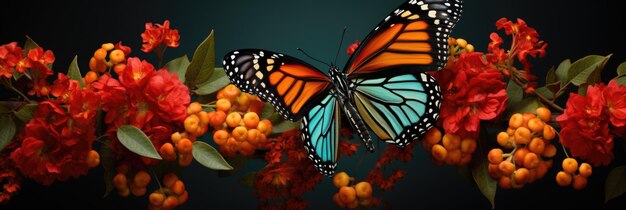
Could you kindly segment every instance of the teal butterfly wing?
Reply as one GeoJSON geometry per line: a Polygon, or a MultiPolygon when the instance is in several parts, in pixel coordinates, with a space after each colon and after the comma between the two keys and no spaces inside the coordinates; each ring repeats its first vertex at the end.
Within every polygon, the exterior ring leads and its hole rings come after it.
{"type": "Polygon", "coordinates": [[[312,108],[302,119],[301,130],[302,128],[302,138],[310,159],[311,159],[316,167],[322,174],[331,176],[334,174],[338,155],[339,134],[340,122],[340,105],[335,96],[331,94],[327,96],[319,103],[312,108]]]}

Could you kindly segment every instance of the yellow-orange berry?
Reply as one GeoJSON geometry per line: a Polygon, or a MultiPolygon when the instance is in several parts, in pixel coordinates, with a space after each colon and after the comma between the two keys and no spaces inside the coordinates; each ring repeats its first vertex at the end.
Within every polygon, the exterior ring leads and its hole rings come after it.
{"type": "Polygon", "coordinates": [[[142,171],[137,172],[135,175],[133,182],[137,187],[144,188],[148,185],[151,179],[150,175],[145,171],[142,170],[142,171]]]}
{"type": "Polygon", "coordinates": [[[187,139],[188,138],[184,138],[180,140],[176,146],[177,151],[181,154],[191,154],[192,148],[192,144],[191,140],[187,139]]]}
{"type": "Polygon", "coordinates": [[[154,192],[150,194],[149,197],[150,204],[154,206],[161,206],[163,203],[165,199],[165,195],[162,193],[156,192],[154,192]]]}
{"type": "Polygon", "coordinates": [[[107,54],[107,50],[102,48],[97,49],[94,53],[94,56],[93,57],[97,60],[103,61],[105,58],[107,54]]]}
{"type": "MultiPolygon", "coordinates": [[[[241,114],[238,112],[232,112],[227,116],[226,121],[227,126],[231,127],[232,128],[239,126],[241,122],[242,118],[241,114]]],[[[222,100],[221,98],[220,100],[222,100]]]]}
{"type": "Polygon", "coordinates": [[[498,186],[503,189],[510,189],[512,187],[511,180],[508,176],[502,176],[498,181],[498,186]]]}
{"type": "Polygon", "coordinates": [[[528,124],[528,128],[533,132],[542,132],[544,128],[544,124],[542,120],[538,118],[531,118],[533,119],[529,119],[528,124]]]}
{"type": "Polygon", "coordinates": [[[335,204],[341,208],[345,208],[346,206],[346,204],[342,202],[339,196],[339,193],[338,192],[333,195],[333,201],[335,204]]]}
{"type": "Polygon", "coordinates": [[[354,188],[349,186],[344,186],[340,188],[339,193],[340,200],[344,203],[349,204],[347,203],[351,203],[356,200],[356,192],[354,188]]]}
{"type": "Polygon", "coordinates": [[[186,131],[190,133],[195,134],[196,133],[199,126],[200,120],[197,115],[193,114],[195,115],[189,115],[184,121],[184,126],[186,131]]]}
{"type": "Polygon", "coordinates": [[[123,189],[128,187],[128,184],[126,176],[122,173],[118,173],[115,177],[114,175],[113,181],[115,188],[119,190],[123,189]]]}
{"type": "Polygon", "coordinates": [[[360,199],[370,198],[372,195],[372,187],[370,183],[368,182],[360,182],[355,185],[356,196],[360,199]]]}
{"type": "Polygon", "coordinates": [[[572,177],[571,174],[567,173],[563,171],[561,171],[557,173],[556,177],[556,181],[559,186],[566,186],[570,185],[572,181],[572,177]]]}
{"type": "Polygon", "coordinates": [[[94,150],[90,150],[87,155],[86,159],[86,163],[89,168],[93,168],[99,165],[100,163],[100,158],[99,153],[94,150]]]}
{"type": "Polygon", "coordinates": [[[358,199],[355,199],[353,202],[346,204],[346,208],[350,209],[354,209],[358,208],[359,202],[358,204],[358,199]]]}
{"type": "Polygon", "coordinates": [[[202,105],[198,102],[193,102],[191,103],[190,103],[187,109],[187,113],[188,115],[192,115],[197,113],[201,111],[202,111],[202,105]]]}
{"type": "Polygon", "coordinates": [[[582,177],[587,177],[591,176],[592,172],[592,168],[590,164],[584,162],[580,164],[579,169],[579,175],[584,176],[582,177]]]}
{"type": "Polygon", "coordinates": [[[258,114],[254,112],[249,112],[244,115],[243,120],[246,127],[250,129],[254,128],[258,128],[257,127],[260,121],[258,114]]]}
{"type": "Polygon", "coordinates": [[[122,189],[118,189],[118,195],[122,196],[123,197],[128,197],[130,195],[130,191],[129,187],[126,187],[122,189]]]}
{"type": "Polygon", "coordinates": [[[529,170],[526,168],[520,168],[516,170],[515,169],[514,176],[513,174],[515,183],[519,185],[523,185],[527,183],[529,178],[529,170]]]}
{"type": "Polygon", "coordinates": [[[435,144],[432,148],[431,153],[434,159],[439,161],[443,161],[446,159],[448,151],[447,153],[447,151],[443,146],[439,144],[435,144]]]}
{"type": "Polygon", "coordinates": [[[424,138],[425,138],[425,142],[427,142],[431,145],[437,144],[441,139],[442,138],[442,134],[440,130],[438,128],[434,127],[427,131],[424,138]]]}
{"type": "Polygon", "coordinates": [[[238,96],[239,96],[241,92],[235,85],[232,84],[228,84],[223,90],[223,94],[225,98],[230,99],[234,99],[238,96]]]}
{"type": "Polygon", "coordinates": [[[534,137],[529,144],[528,147],[531,152],[538,154],[542,154],[545,149],[545,143],[543,139],[542,138],[534,137]]]}
{"type": "Polygon", "coordinates": [[[88,71],[84,78],[84,81],[86,84],[90,84],[98,79],[98,74],[96,72],[92,71],[88,71]]]}
{"type": "Polygon", "coordinates": [[[452,134],[445,134],[442,139],[442,143],[444,147],[448,150],[454,150],[459,148],[460,146],[461,141],[460,136],[452,134]]]}
{"type": "Polygon", "coordinates": [[[179,205],[181,205],[185,203],[186,203],[186,202],[188,199],[188,191],[184,191],[183,194],[178,196],[179,205]]]}
{"type": "Polygon", "coordinates": [[[465,50],[469,53],[475,52],[474,51],[475,49],[473,45],[471,44],[467,44],[465,48],[465,50]]]}
{"type": "Polygon", "coordinates": [[[490,150],[488,154],[488,159],[490,163],[494,164],[498,164],[502,162],[503,160],[503,152],[502,150],[498,148],[493,148],[495,149],[490,150]]]}
{"type": "Polygon", "coordinates": [[[163,209],[174,209],[179,204],[178,199],[176,196],[172,195],[168,196],[167,197],[163,203],[163,209]]]}
{"type": "Polygon", "coordinates": [[[514,136],[514,133],[517,128],[515,128],[509,126],[509,128],[508,126],[506,132],[510,137],[514,136]]]}
{"type": "Polygon", "coordinates": [[[576,172],[578,168],[578,162],[573,158],[565,158],[562,163],[563,171],[564,171],[571,174],[576,172]]]}
{"type": "Polygon", "coordinates": [[[226,115],[225,112],[221,111],[216,111],[214,115],[213,113],[213,118],[211,118],[211,125],[215,127],[220,127],[224,123],[226,119],[226,115]]]}
{"type": "Polygon", "coordinates": [[[509,126],[515,129],[521,127],[523,124],[523,115],[519,113],[514,113],[510,118],[509,122],[509,126]]]}
{"type": "Polygon", "coordinates": [[[530,142],[531,138],[531,133],[529,129],[525,127],[519,127],[521,128],[517,128],[514,134],[514,139],[516,144],[527,144],[530,142]]]}
{"type": "Polygon", "coordinates": [[[474,152],[476,148],[477,144],[475,139],[466,138],[461,141],[461,151],[462,153],[466,153],[470,154],[474,152]]]}
{"type": "Polygon", "coordinates": [[[587,181],[588,181],[586,177],[580,175],[576,175],[573,180],[572,187],[577,190],[581,190],[585,188],[587,185],[587,181]]]}
{"type": "Polygon", "coordinates": [[[452,150],[448,150],[448,153],[446,157],[446,164],[451,165],[457,165],[460,163],[462,156],[460,149],[456,148],[458,149],[452,150]]]}
{"type": "Polygon", "coordinates": [[[272,124],[269,120],[265,119],[260,121],[257,127],[257,131],[258,129],[259,131],[267,136],[271,134],[272,132],[272,124]]]}
{"type": "Polygon", "coordinates": [[[536,172],[536,178],[542,178],[547,173],[548,169],[548,167],[545,161],[540,161],[540,162],[537,168],[535,168],[536,172]]]}
{"type": "Polygon", "coordinates": [[[468,43],[467,42],[465,39],[459,38],[457,40],[456,38],[456,43],[459,47],[464,48],[466,47],[468,43]]]}
{"type": "Polygon", "coordinates": [[[510,136],[509,135],[507,132],[499,132],[497,136],[497,141],[500,146],[507,146],[509,143],[510,145],[509,140],[510,136]]]}
{"type": "Polygon", "coordinates": [[[160,147],[159,152],[163,159],[166,160],[170,161],[176,159],[176,154],[174,148],[174,147],[171,143],[167,142],[168,143],[165,143],[160,147]]]}
{"type": "Polygon", "coordinates": [[[253,155],[256,149],[256,146],[247,141],[246,141],[239,143],[239,149],[240,153],[244,156],[249,156],[253,155]]]}
{"type": "Polygon", "coordinates": [[[165,186],[167,188],[171,188],[176,181],[179,180],[178,176],[176,174],[172,173],[167,173],[169,174],[165,174],[163,178],[163,186],[165,186]]]}
{"type": "Polygon", "coordinates": [[[193,160],[193,156],[190,154],[180,154],[178,160],[179,166],[185,167],[190,165],[191,164],[193,160]]]}
{"type": "Polygon", "coordinates": [[[241,141],[245,141],[247,140],[248,130],[243,126],[238,126],[232,130],[232,136],[236,139],[234,140],[241,141]]]}
{"type": "Polygon", "coordinates": [[[109,51],[113,49],[114,49],[114,44],[112,43],[103,43],[101,46],[101,48],[107,51],[109,51]]]}
{"type": "Polygon", "coordinates": [[[508,161],[501,161],[498,167],[500,171],[501,171],[504,176],[509,176],[513,173],[515,169],[515,165],[512,163],[508,161]]]}
{"type": "Polygon", "coordinates": [[[102,73],[103,72],[105,71],[107,67],[106,63],[102,60],[97,60],[96,58],[92,57],[90,60],[89,64],[90,70],[102,73]]]}
{"type": "Polygon", "coordinates": [[[225,144],[230,136],[229,132],[223,129],[221,129],[216,131],[215,131],[213,135],[213,139],[216,144],[220,145],[220,146],[225,144]]]}
{"type": "Polygon", "coordinates": [[[555,129],[551,126],[546,124],[542,132],[543,138],[548,141],[554,139],[556,137],[556,133],[555,129]]]}
{"type": "Polygon", "coordinates": [[[551,117],[552,117],[551,111],[547,108],[545,107],[538,107],[536,110],[537,115],[543,122],[547,122],[551,121],[551,117]]]}
{"type": "Polygon", "coordinates": [[[550,158],[555,156],[557,152],[556,146],[553,144],[546,144],[544,150],[542,154],[543,157],[550,158]]]}
{"type": "Polygon", "coordinates": [[[232,106],[231,102],[227,99],[218,99],[216,103],[216,110],[222,111],[226,113],[229,112],[232,106]]]}
{"type": "Polygon", "coordinates": [[[524,160],[525,156],[529,153],[529,151],[526,147],[522,147],[517,149],[514,154],[514,159],[515,163],[519,165],[523,165],[524,164],[524,160]]]}
{"type": "Polygon", "coordinates": [[[342,171],[342,172],[337,173],[333,178],[333,184],[338,188],[345,187],[343,186],[348,186],[349,182],[350,182],[350,178],[348,174],[347,173],[342,171]]]}
{"type": "Polygon", "coordinates": [[[530,152],[524,157],[524,160],[523,165],[525,168],[532,169],[536,168],[539,164],[540,159],[538,158],[537,154],[530,152]]]}
{"type": "Polygon", "coordinates": [[[113,68],[114,72],[119,75],[121,75],[125,68],[126,68],[126,64],[122,63],[119,63],[113,66],[113,68]]]}
{"type": "Polygon", "coordinates": [[[145,195],[145,194],[147,190],[147,188],[145,187],[139,187],[134,184],[131,183],[130,188],[131,193],[135,196],[141,196],[145,195]]]}
{"type": "Polygon", "coordinates": [[[182,134],[180,132],[176,132],[172,134],[170,138],[172,142],[172,143],[176,144],[182,137],[182,134]]]}
{"type": "Polygon", "coordinates": [[[261,133],[256,129],[249,129],[247,132],[247,141],[254,145],[260,144],[259,143],[261,133]]]}
{"type": "Polygon", "coordinates": [[[124,61],[125,59],[125,55],[122,50],[116,49],[109,54],[110,61],[113,63],[119,63],[124,61]]]}
{"type": "Polygon", "coordinates": [[[250,103],[250,97],[245,93],[243,93],[236,98],[237,104],[241,107],[247,107],[243,110],[240,111],[243,111],[249,107],[250,103]]]}
{"type": "Polygon", "coordinates": [[[498,178],[502,177],[502,173],[499,169],[499,164],[494,164],[490,163],[488,167],[488,170],[492,178],[496,179],[500,179],[498,178]]]}
{"type": "Polygon", "coordinates": [[[198,117],[200,121],[200,124],[205,126],[209,124],[210,119],[210,115],[205,111],[201,111],[196,114],[198,117]]]}
{"type": "Polygon", "coordinates": [[[185,186],[183,182],[181,180],[177,180],[172,186],[171,189],[173,193],[177,195],[181,195],[183,194],[185,190],[185,186]]]}

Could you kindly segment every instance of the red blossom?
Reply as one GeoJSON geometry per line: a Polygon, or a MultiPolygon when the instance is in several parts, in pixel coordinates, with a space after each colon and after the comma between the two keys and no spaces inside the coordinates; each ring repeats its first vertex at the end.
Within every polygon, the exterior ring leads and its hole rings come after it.
{"type": "Polygon", "coordinates": [[[190,102],[189,89],[178,79],[178,75],[174,73],[170,74],[167,70],[163,69],[158,71],[150,78],[145,90],[145,93],[148,100],[157,108],[156,112],[165,122],[178,121],[182,122],[187,116],[187,107],[190,102]]]}
{"type": "Polygon", "coordinates": [[[19,146],[14,140],[13,143],[8,144],[0,153],[0,204],[7,203],[10,199],[21,187],[20,187],[22,176],[19,172],[15,167],[9,156],[14,149],[19,146]]]}
{"type": "Polygon", "coordinates": [[[611,80],[606,88],[603,93],[604,98],[606,99],[607,109],[609,116],[610,121],[612,126],[617,127],[626,127],[626,98],[623,96],[626,96],[626,86],[618,84],[615,80],[611,80]]]}
{"type": "Polygon", "coordinates": [[[357,40],[349,46],[346,51],[346,52],[348,55],[352,55],[356,50],[360,44],[359,40],[357,40]]]}
{"type": "Polygon", "coordinates": [[[357,147],[361,144],[357,143],[351,143],[347,141],[340,141],[338,150],[340,155],[343,156],[350,156],[354,155],[357,151],[357,147]]]}
{"type": "Polygon", "coordinates": [[[145,87],[149,80],[156,71],[153,65],[144,60],[143,61],[138,58],[134,57],[127,58],[127,63],[126,67],[123,71],[119,78],[120,81],[128,91],[135,92],[141,92],[145,87]]]}
{"type": "Polygon", "coordinates": [[[114,49],[118,49],[122,51],[124,53],[125,57],[128,57],[131,53],[132,51],[130,47],[128,46],[123,45],[121,41],[119,41],[114,47],[114,49]]]}
{"type": "Polygon", "coordinates": [[[179,42],[180,37],[177,29],[170,29],[170,24],[169,20],[165,20],[163,25],[159,24],[147,23],[145,25],[145,31],[141,35],[143,42],[142,51],[146,52],[150,52],[161,47],[163,45],[169,47],[175,48],[179,46],[179,42]]]}
{"type": "MultiPolygon", "coordinates": [[[[544,57],[547,45],[544,41],[540,41],[538,32],[533,28],[527,25],[524,20],[518,18],[516,24],[506,18],[501,18],[496,23],[497,29],[504,29],[506,35],[512,35],[513,40],[512,42],[511,51],[508,53],[508,57],[516,56],[519,61],[524,65],[524,69],[528,71],[530,70],[531,65],[527,60],[527,56],[536,57],[544,57]]],[[[498,39],[497,34],[493,33],[489,37],[493,40],[489,45],[489,52],[498,55],[502,55],[502,49],[498,48],[502,42],[502,38],[498,39]]]]}
{"type": "Polygon", "coordinates": [[[26,69],[21,47],[17,45],[17,42],[11,42],[11,43],[0,46],[0,77],[11,78],[14,71],[16,71],[23,74],[26,69]]]}

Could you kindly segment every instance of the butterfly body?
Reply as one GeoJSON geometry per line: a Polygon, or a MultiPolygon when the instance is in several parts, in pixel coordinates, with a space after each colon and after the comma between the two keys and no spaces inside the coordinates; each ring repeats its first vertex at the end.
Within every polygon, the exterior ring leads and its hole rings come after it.
{"type": "Polygon", "coordinates": [[[332,175],[336,166],[339,141],[340,115],[344,114],[369,151],[374,149],[370,132],[383,141],[403,147],[420,138],[437,120],[441,103],[440,89],[433,77],[425,72],[441,69],[447,62],[448,35],[461,15],[461,0],[410,0],[401,5],[382,21],[363,41],[342,69],[332,65],[326,74],[307,63],[291,56],[265,50],[253,49],[235,50],[225,55],[223,61],[224,68],[231,82],[244,91],[258,96],[272,104],[281,116],[292,121],[301,120],[302,138],[309,157],[322,174],[332,175]]]}

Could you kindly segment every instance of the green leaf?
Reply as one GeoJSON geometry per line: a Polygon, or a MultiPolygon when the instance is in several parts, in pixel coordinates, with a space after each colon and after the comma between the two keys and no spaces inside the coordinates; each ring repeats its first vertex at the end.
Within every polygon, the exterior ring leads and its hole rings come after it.
{"type": "Polygon", "coordinates": [[[27,104],[21,108],[15,114],[15,116],[23,122],[26,123],[30,121],[30,119],[32,119],[36,110],[38,106],[38,104],[27,104]]]}
{"type": "Polygon", "coordinates": [[[107,137],[102,141],[104,142],[100,149],[100,156],[101,164],[104,169],[104,173],[105,191],[103,197],[106,197],[113,191],[114,187],[113,179],[116,174],[116,169],[114,161],[114,155],[110,147],[110,141],[107,137]]]}
{"type": "Polygon", "coordinates": [[[12,112],[12,108],[8,106],[10,106],[10,105],[2,103],[0,103],[0,115],[3,114],[10,113],[12,112]]]}
{"type": "Polygon", "coordinates": [[[594,55],[590,55],[576,61],[571,65],[568,76],[568,79],[571,80],[571,83],[577,86],[584,84],[591,84],[587,82],[589,78],[595,71],[601,70],[612,55],[604,56],[594,55]]]}
{"type": "Polygon", "coordinates": [[[620,64],[617,68],[617,72],[618,76],[626,75],[626,62],[624,62],[620,64]]]}
{"type": "Polygon", "coordinates": [[[81,87],[81,90],[84,85],[83,79],[77,62],[77,56],[75,56],[69,67],[67,75],[68,75],[70,79],[78,81],[79,85],[80,89],[81,87]]]}
{"type": "Polygon", "coordinates": [[[254,181],[256,174],[256,172],[251,172],[247,173],[237,180],[245,186],[249,188],[253,188],[254,186],[254,181]]]}
{"type": "Polygon", "coordinates": [[[211,76],[208,81],[200,86],[198,86],[198,89],[194,90],[195,93],[199,95],[208,95],[213,93],[221,89],[227,85],[231,83],[229,79],[226,75],[224,70],[221,68],[216,68],[214,73],[211,76]]]}
{"type": "Polygon", "coordinates": [[[287,120],[285,120],[277,124],[273,125],[272,134],[277,134],[300,127],[300,121],[295,122],[287,120]]]}
{"type": "Polygon", "coordinates": [[[15,81],[19,80],[21,77],[25,75],[25,74],[17,72],[19,71],[14,71],[12,74],[13,77],[15,81]]]}
{"type": "Polygon", "coordinates": [[[222,170],[218,171],[218,176],[221,177],[227,177],[233,175],[239,171],[240,169],[244,168],[247,162],[248,158],[245,157],[241,155],[235,155],[237,156],[225,158],[226,162],[234,169],[230,170],[222,170]]]}
{"type": "Polygon", "coordinates": [[[117,136],[119,140],[126,148],[135,153],[142,156],[146,157],[160,160],[162,159],[155,148],[151,141],[146,135],[143,131],[136,127],[131,125],[123,125],[118,128],[117,132],[117,136]]]}
{"type": "Polygon", "coordinates": [[[169,71],[171,73],[177,73],[179,79],[183,84],[185,81],[185,75],[190,62],[187,56],[188,55],[185,55],[178,58],[172,60],[168,62],[165,66],[169,71]]]}
{"type": "Polygon", "coordinates": [[[618,84],[626,86],[626,76],[622,77],[621,77],[617,79],[616,80],[616,81],[618,84]]]}
{"type": "Polygon", "coordinates": [[[554,94],[548,87],[544,86],[544,87],[537,88],[535,91],[535,93],[539,94],[552,101],[554,94]]]}
{"type": "Polygon", "coordinates": [[[557,81],[553,83],[547,83],[545,87],[553,93],[555,94],[559,93],[559,92],[561,89],[561,81],[557,81]]]}
{"type": "Polygon", "coordinates": [[[26,52],[27,54],[28,50],[34,49],[39,46],[37,43],[28,36],[26,36],[26,40],[24,44],[23,50],[27,51],[26,52]]]}
{"type": "Polygon", "coordinates": [[[226,161],[215,148],[204,142],[200,141],[195,141],[193,144],[192,154],[195,160],[199,162],[202,165],[210,169],[217,170],[233,170],[233,167],[229,165],[226,161]]]}
{"type": "Polygon", "coordinates": [[[261,119],[269,119],[272,114],[274,114],[275,110],[271,103],[268,102],[267,101],[262,109],[262,112],[260,118],[261,119]]]}
{"type": "Polygon", "coordinates": [[[522,101],[524,93],[522,88],[514,82],[513,81],[509,81],[506,90],[508,98],[507,107],[511,107],[518,103],[522,101]]]}
{"type": "Polygon", "coordinates": [[[553,67],[549,69],[546,75],[546,83],[553,83],[557,81],[556,71],[557,70],[553,67]]]}
{"type": "Polygon", "coordinates": [[[16,127],[15,123],[11,117],[11,115],[3,115],[1,116],[0,117],[0,151],[2,151],[3,150],[5,146],[9,144],[13,138],[16,132],[16,127]]]}
{"type": "Polygon", "coordinates": [[[215,70],[215,68],[214,34],[212,30],[208,37],[198,46],[188,67],[185,76],[186,83],[190,87],[195,87],[208,81],[211,75],[215,70]]]}
{"type": "Polygon", "coordinates": [[[528,97],[521,101],[520,103],[516,104],[510,109],[511,113],[528,113],[526,112],[534,113],[536,112],[536,108],[543,106],[545,106],[535,97],[528,97]]]}
{"type": "Polygon", "coordinates": [[[565,85],[570,80],[568,74],[569,76],[569,72],[571,65],[572,65],[570,60],[568,58],[560,63],[555,72],[556,79],[560,80],[561,82],[561,84],[565,85]]]}
{"type": "Polygon", "coordinates": [[[613,168],[606,178],[605,187],[605,203],[612,199],[620,196],[626,192],[626,165],[622,166],[620,166],[613,168]]]}
{"type": "Polygon", "coordinates": [[[489,162],[486,157],[487,155],[486,143],[492,140],[483,125],[483,129],[481,129],[479,138],[477,142],[477,149],[472,158],[472,161],[470,165],[471,169],[471,173],[474,180],[477,186],[483,195],[488,199],[492,206],[492,209],[495,209],[495,198],[497,187],[496,182],[490,175],[488,170],[489,162]]]}

